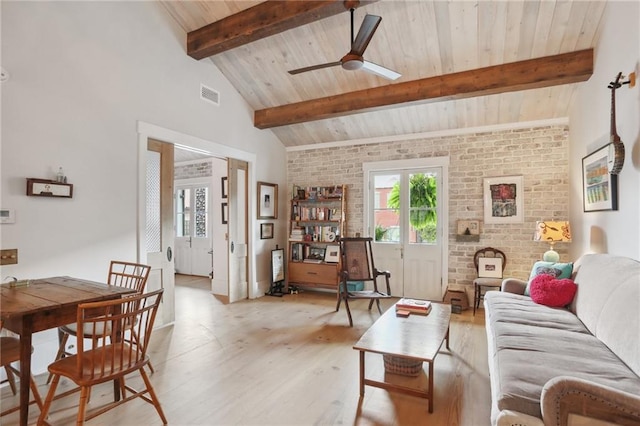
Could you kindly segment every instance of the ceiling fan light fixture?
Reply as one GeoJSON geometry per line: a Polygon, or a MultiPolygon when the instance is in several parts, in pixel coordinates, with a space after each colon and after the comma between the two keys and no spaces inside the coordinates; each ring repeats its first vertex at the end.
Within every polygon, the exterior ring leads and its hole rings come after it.
{"type": "Polygon", "coordinates": [[[363,62],[361,59],[357,59],[353,58],[355,59],[348,59],[342,62],[342,68],[346,70],[357,70],[363,67],[363,62]]]}

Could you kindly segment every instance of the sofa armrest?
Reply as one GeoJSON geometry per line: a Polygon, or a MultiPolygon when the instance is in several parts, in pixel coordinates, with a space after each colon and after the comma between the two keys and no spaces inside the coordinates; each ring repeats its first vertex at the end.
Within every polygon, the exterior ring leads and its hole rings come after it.
{"type": "Polygon", "coordinates": [[[519,279],[513,278],[508,278],[503,280],[501,288],[501,291],[506,292],[522,295],[524,295],[525,290],[527,282],[519,279]]]}
{"type": "Polygon", "coordinates": [[[545,426],[564,426],[568,424],[570,414],[578,415],[592,419],[596,419],[622,425],[640,425],[640,396],[632,394],[609,387],[585,380],[567,376],[558,376],[548,381],[543,388],[541,396],[541,408],[545,426]]]}

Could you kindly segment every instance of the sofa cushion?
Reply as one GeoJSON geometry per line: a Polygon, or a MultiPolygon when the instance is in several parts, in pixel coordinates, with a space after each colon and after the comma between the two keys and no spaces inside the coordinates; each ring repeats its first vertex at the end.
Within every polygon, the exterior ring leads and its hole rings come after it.
{"type": "Polygon", "coordinates": [[[498,410],[513,410],[541,418],[540,398],[543,387],[548,380],[559,375],[569,375],[620,389],[632,393],[640,389],[640,379],[602,342],[591,334],[578,318],[566,309],[549,307],[537,304],[528,297],[500,292],[488,292],[485,298],[487,329],[490,334],[492,372],[496,377],[492,377],[492,391],[498,410]]]}
{"type": "Polygon", "coordinates": [[[573,300],[577,287],[573,281],[569,279],[556,279],[553,275],[540,274],[531,281],[530,292],[531,299],[537,303],[552,307],[562,307],[567,305],[573,300]]]}
{"type": "Polygon", "coordinates": [[[538,261],[533,265],[529,278],[528,283],[525,289],[525,295],[530,296],[530,288],[531,282],[537,275],[544,274],[554,275],[556,278],[561,279],[570,278],[572,274],[573,268],[573,263],[560,263],[552,262],[538,261]]]}

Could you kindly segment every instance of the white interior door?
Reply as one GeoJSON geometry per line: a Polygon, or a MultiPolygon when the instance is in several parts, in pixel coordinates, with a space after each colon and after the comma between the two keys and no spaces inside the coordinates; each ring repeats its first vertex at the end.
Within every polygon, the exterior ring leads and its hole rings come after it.
{"type": "Polygon", "coordinates": [[[417,167],[401,169],[389,169],[387,163],[385,171],[372,169],[365,173],[369,190],[367,200],[368,234],[374,237],[374,257],[377,268],[391,271],[391,279],[392,295],[433,300],[441,300],[443,292],[443,265],[446,261],[443,256],[446,246],[442,231],[444,224],[442,220],[445,197],[442,190],[443,172],[441,167],[417,167]]]}
{"type": "Polygon", "coordinates": [[[146,182],[146,262],[151,266],[151,270],[146,289],[148,291],[164,288],[163,298],[156,319],[158,325],[167,324],[173,322],[175,318],[174,287],[174,248],[173,212],[174,150],[173,144],[165,143],[149,139],[147,145],[146,182]]]}
{"type": "Polygon", "coordinates": [[[201,276],[209,276],[212,270],[211,253],[212,249],[211,206],[211,183],[205,184],[183,185],[176,187],[175,202],[176,209],[175,268],[177,273],[201,276]]]}
{"type": "Polygon", "coordinates": [[[236,301],[248,298],[248,254],[249,250],[248,243],[248,204],[247,200],[248,192],[247,188],[248,176],[248,163],[243,161],[228,159],[228,166],[228,232],[229,238],[228,245],[229,267],[229,302],[232,303],[236,301]]]}

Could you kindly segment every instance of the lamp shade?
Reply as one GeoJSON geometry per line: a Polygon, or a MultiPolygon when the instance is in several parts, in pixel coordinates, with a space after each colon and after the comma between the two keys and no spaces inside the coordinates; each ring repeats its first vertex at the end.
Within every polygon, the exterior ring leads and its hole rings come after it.
{"type": "Polygon", "coordinates": [[[536,224],[536,231],[534,235],[534,240],[539,241],[548,242],[550,245],[550,250],[543,255],[543,260],[550,262],[558,262],[560,257],[558,253],[553,250],[553,247],[556,242],[571,242],[571,235],[569,221],[538,221],[536,224]]]}
{"type": "Polygon", "coordinates": [[[568,221],[538,221],[536,224],[536,232],[534,238],[535,241],[556,242],[571,242],[571,238],[570,225],[568,221]]]}

